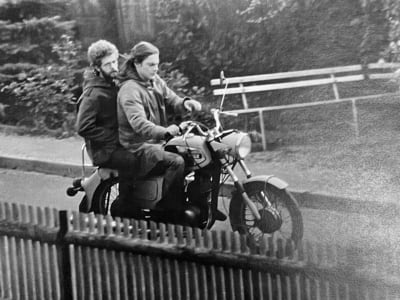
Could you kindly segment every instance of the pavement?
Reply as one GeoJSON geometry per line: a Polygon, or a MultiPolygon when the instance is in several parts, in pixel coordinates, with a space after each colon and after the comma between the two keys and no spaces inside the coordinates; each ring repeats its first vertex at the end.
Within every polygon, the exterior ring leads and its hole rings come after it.
{"type": "MultiPolygon", "coordinates": [[[[37,172],[59,176],[76,177],[82,177],[82,149],[83,140],[78,137],[73,137],[61,139],[45,136],[18,135],[13,128],[1,127],[0,134],[0,168],[5,168],[37,172]]],[[[285,165],[274,162],[267,162],[260,165],[259,161],[250,158],[248,164],[250,170],[257,170],[254,174],[269,174],[273,174],[289,183],[288,190],[292,192],[301,206],[316,209],[324,209],[345,212],[382,214],[386,216],[388,212],[396,217],[400,212],[400,206],[395,202],[389,202],[371,201],[359,198],[356,193],[344,196],[338,194],[333,190],[329,188],[336,179],[331,177],[327,186],[327,179],[305,170],[297,170],[295,166],[285,165]]],[[[91,173],[93,169],[87,155],[84,155],[86,175],[91,173]]]]}

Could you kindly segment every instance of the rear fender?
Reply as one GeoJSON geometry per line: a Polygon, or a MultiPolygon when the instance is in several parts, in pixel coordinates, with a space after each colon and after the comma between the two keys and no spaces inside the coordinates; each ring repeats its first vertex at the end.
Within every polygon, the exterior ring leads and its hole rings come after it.
{"type": "Polygon", "coordinates": [[[88,207],[91,207],[92,200],[95,192],[97,188],[101,183],[101,182],[111,178],[117,177],[119,173],[115,170],[106,168],[97,168],[93,174],[89,177],[84,178],[82,182],[82,187],[84,190],[88,200],[88,207]]]}
{"type": "Polygon", "coordinates": [[[288,187],[288,183],[287,183],[281,179],[272,175],[259,175],[248,178],[242,181],[242,183],[246,190],[251,186],[256,186],[259,188],[263,188],[265,185],[267,183],[281,190],[285,189],[288,187]]]}

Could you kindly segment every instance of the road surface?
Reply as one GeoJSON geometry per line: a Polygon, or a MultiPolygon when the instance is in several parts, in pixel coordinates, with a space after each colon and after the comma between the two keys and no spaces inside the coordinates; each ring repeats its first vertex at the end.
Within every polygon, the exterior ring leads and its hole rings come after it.
{"type": "MultiPolygon", "coordinates": [[[[400,238],[398,232],[400,232],[400,222],[399,220],[376,217],[370,215],[350,214],[308,209],[302,209],[304,221],[305,231],[304,239],[314,242],[329,243],[364,247],[385,248],[391,245],[400,245],[400,238]]],[[[66,188],[71,184],[71,178],[51,175],[45,175],[40,173],[28,172],[6,169],[0,169],[0,201],[5,202],[10,202],[21,203],[29,205],[55,208],[61,210],[76,210],[83,194],[79,193],[73,197],[68,197],[65,192],[66,188]]],[[[217,222],[215,229],[229,229],[229,225],[223,224],[217,222]]],[[[227,207],[222,207],[222,209],[227,209],[227,207]]]]}

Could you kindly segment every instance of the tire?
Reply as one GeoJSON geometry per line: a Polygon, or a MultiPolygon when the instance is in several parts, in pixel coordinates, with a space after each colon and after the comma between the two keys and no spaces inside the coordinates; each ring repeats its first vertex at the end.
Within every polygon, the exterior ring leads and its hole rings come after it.
{"type": "Polygon", "coordinates": [[[269,210],[265,210],[265,205],[262,201],[263,197],[262,192],[276,210],[272,210],[279,213],[282,223],[279,229],[272,232],[268,232],[268,227],[265,222],[263,226],[258,226],[250,210],[237,192],[233,196],[230,205],[230,220],[233,231],[237,231],[241,234],[247,235],[251,240],[257,244],[266,237],[271,237],[274,239],[291,239],[296,246],[303,236],[303,221],[299,206],[295,198],[286,190],[279,189],[274,186],[264,182],[249,183],[245,187],[247,193],[249,197],[256,205],[261,216],[262,220],[272,216],[269,210]]]}
{"type": "Polygon", "coordinates": [[[119,194],[118,183],[119,182],[118,177],[114,177],[106,180],[101,183],[97,188],[95,192],[93,197],[92,210],[95,214],[111,215],[110,211],[111,205],[114,201],[118,199],[119,194]]]}

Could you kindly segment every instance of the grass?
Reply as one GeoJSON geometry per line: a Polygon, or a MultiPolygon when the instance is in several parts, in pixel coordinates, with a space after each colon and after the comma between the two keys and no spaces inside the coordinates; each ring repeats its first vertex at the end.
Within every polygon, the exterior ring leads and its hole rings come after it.
{"type": "MultiPolygon", "coordinates": [[[[277,118],[273,119],[276,127],[267,129],[268,152],[254,152],[249,160],[260,174],[262,165],[268,163],[284,169],[302,172],[320,186],[321,190],[338,195],[373,201],[381,201],[398,202],[400,193],[400,133],[400,95],[366,100],[357,101],[359,137],[355,134],[352,111],[351,102],[282,111],[277,118]]],[[[377,90],[375,86],[363,86],[362,95],[375,94],[388,87],[377,90]]],[[[352,97],[356,91],[356,86],[351,86],[346,89],[342,87],[341,94],[352,97]]],[[[258,121],[254,119],[250,125],[252,129],[257,128],[258,121]]],[[[320,96],[324,93],[320,90],[316,90],[315,96],[320,96]]],[[[260,143],[254,147],[260,149],[260,143]]],[[[304,95],[297,97],[304,100],[304,95]]],[[[311,92],[310,97],[315,100],[311,92]]]]}

